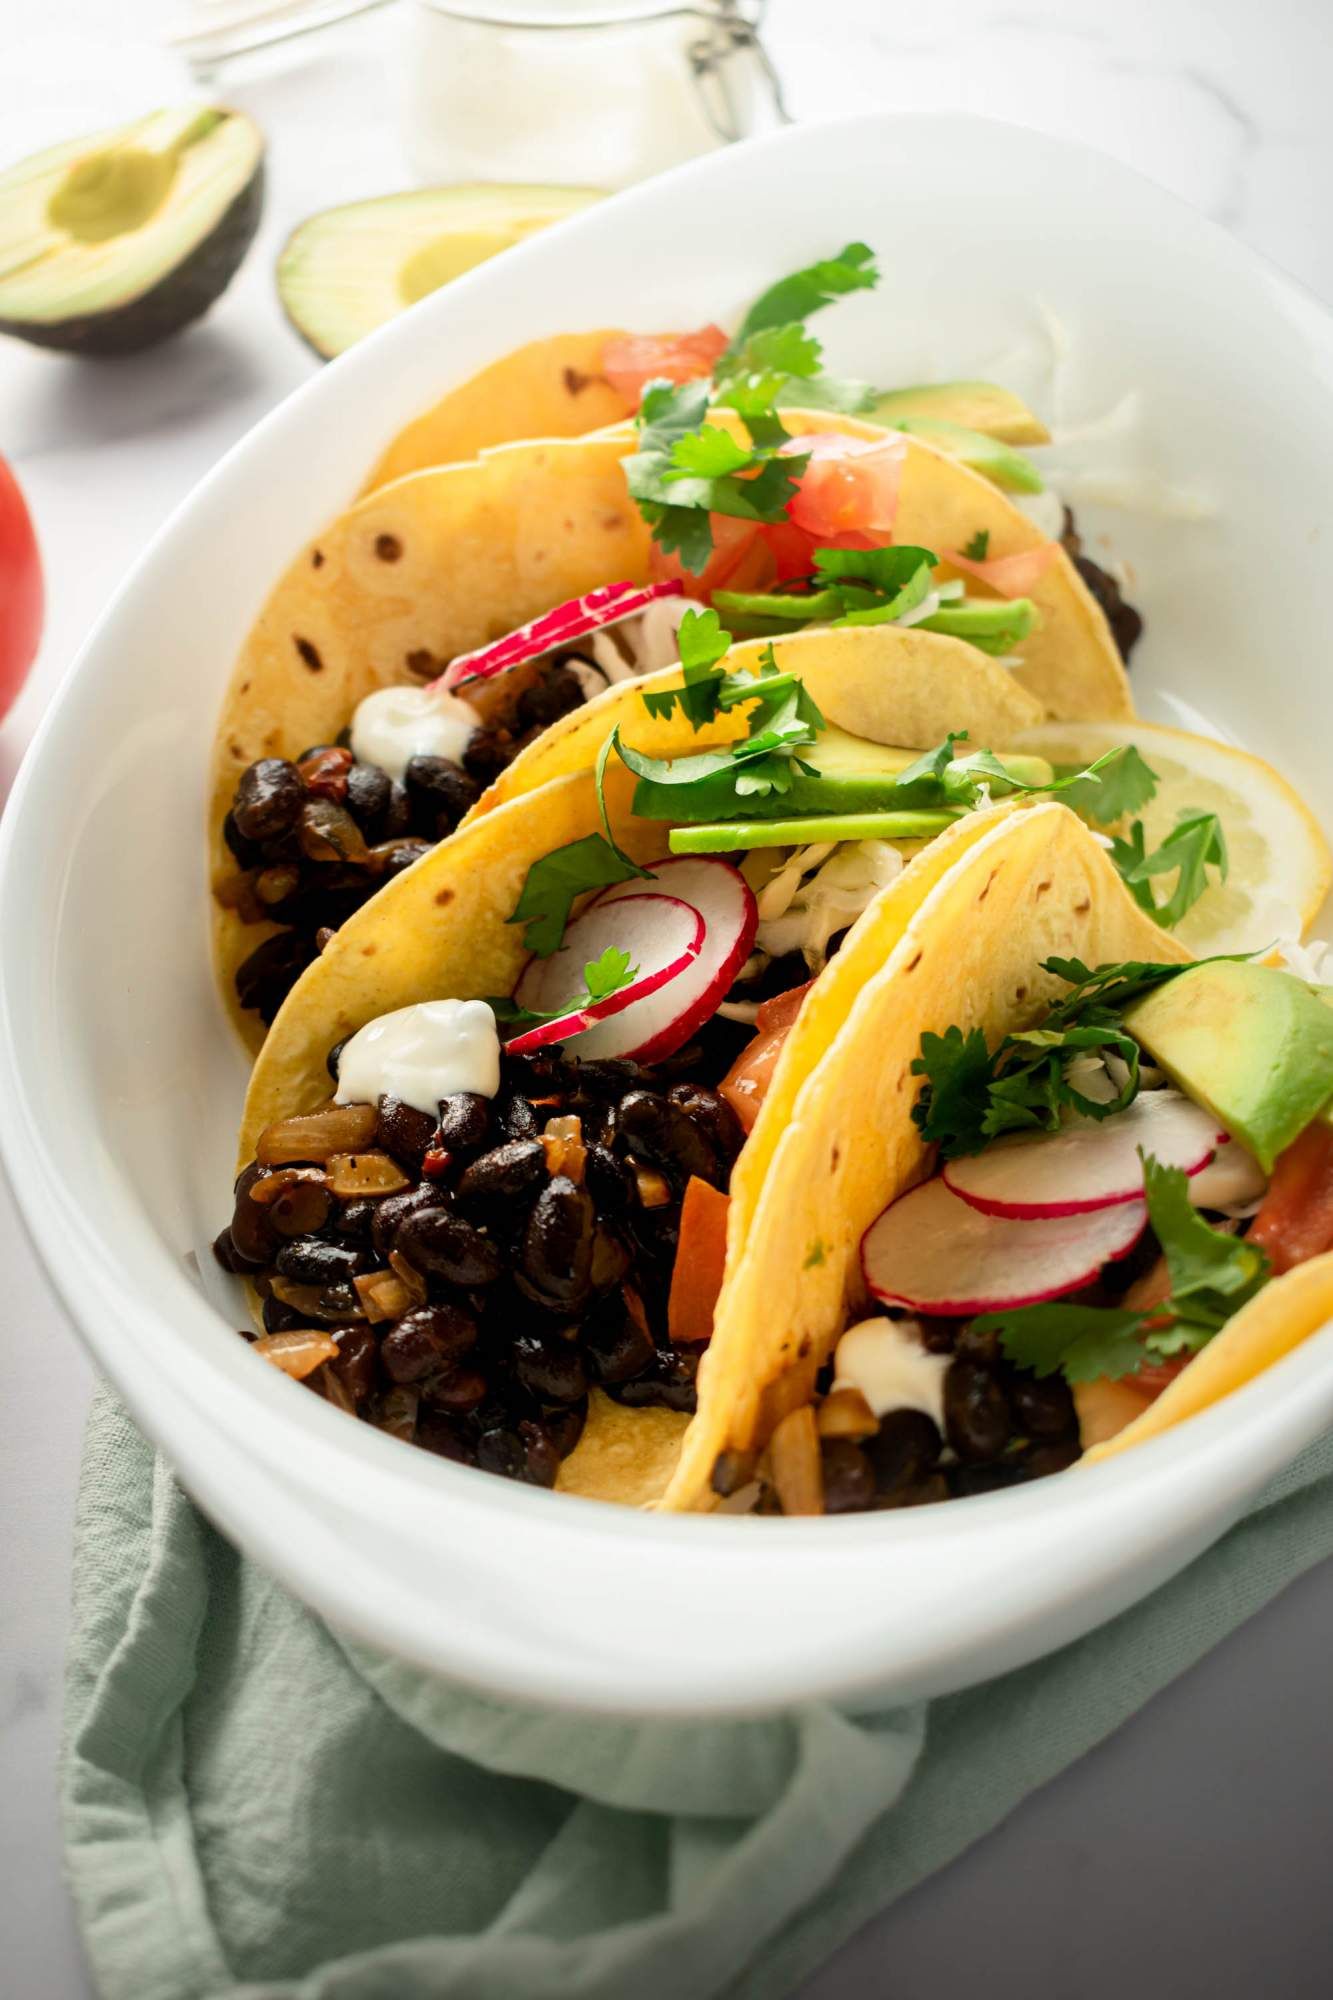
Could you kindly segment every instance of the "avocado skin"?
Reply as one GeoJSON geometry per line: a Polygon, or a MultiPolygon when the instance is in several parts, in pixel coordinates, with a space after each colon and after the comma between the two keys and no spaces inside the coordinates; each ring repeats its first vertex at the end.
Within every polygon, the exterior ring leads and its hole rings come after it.
{"type": "Polygon", "coordinates": [[[96,359],[127,355],[161,343],[207,312],[226,289],[252,243],[262,217],[265,186],[265,165],[261,156],[251,176],[204,239],[148,291],[117,308],[46,323],[0,319],[0,332],[40,347],[96,359]]]}
{"type": "Polygon", "coordinates": [[[1333,1097],[1333,1015],[1312,989],[1290,974],[1271,967],[1236,961],[1219,961],[1189,969],[1137,1002],[1124,1014],[1124,1026],[1177,1085],[1217,1117],[1219,1124],[1271,1173],[1275,1161],[1333,1097]]]}

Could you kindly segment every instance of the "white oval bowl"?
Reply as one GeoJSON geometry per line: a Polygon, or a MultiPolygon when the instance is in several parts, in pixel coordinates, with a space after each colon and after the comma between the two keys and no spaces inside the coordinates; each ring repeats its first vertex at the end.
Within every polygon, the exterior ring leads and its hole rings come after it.
{"type": "Polygon", "coordinates": [[[1333,456],[1333,337],[1328,320],[1283,279],[1183,205],[1107,159],[1019,129],[948,116],[805,127],[706,159],[605,205],[454,283],[322,372],[229,454],[149,546],[67,678],[24,766],[0,835],[1,1145],[32,1235],[91,1352],[200,1503],[226,1533],[337,1626],[430,1668],[501,1695],[622,1714],[742,1715],[823,1696],[866,1707],[967,1684],[1074,1638],[1145,1594],[1220,1534],[1271,1474],[1333,1421],[1333,1328],[1326,1328],[1253,1385],[1167,1437],[1085,1473],[938,1509],[814,1522],[650,1517],[527,1490],[400,1447],[259,1364],[233,1332],[244,1311],[208,1252],[226,1200],[246,1066],[210,984],[202,836],[207,762],[218,703],[236,651],[275,574],[355,489],[391,432],[446,388],[518,341],[578,325],[670,326],[726,319],[775,276],[858,235],[880,252],[884,284],[819,321],[835,366],[884,382],[999,372],[1006,347],[1039,329],[1038,300],[1056,311],[1073,338],[1072,394],[1086,412],[1141,393],[1151,469],[1168,484],[1209,494],[1219,511],[1207,522],[1080,510],[1081,527],[1110,526],[1149,622],[1134,677],[1147,715],[1208,723],[1278,762],[1318,810],[1326,795],[1322,749],[1333,736],[1333,685],[1324,671],[1326,468],[1333,456]]]}

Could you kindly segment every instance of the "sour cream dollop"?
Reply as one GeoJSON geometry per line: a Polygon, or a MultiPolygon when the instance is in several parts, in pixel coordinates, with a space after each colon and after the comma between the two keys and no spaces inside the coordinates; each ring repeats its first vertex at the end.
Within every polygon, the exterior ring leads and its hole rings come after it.
{"type": "Polygon", "coordinates": [[[349,1038],[339,1056],[336,1102],[375,1103],[382,1094],[393,1095],[418,1111],[434,1116],[441,1098],[460,1091],[494,1098],[500,1083],[500,1044],[494,1013],[484,1001],[448,998],[407,1006],[374,1019],[349,1038]]]}
{"type": "Polygon", "coordinates": [[[836,1346],[834,1387],[853,1387],[859,1390],[877,1418],[897,1409],[921,1410],[944,1431],[944,1380],[952,1357],[929,1353],[922,1344],[916,1320],[893,1321],[878,1315],[847,1328],[836,1346]]]}
{"type": "Polygon", "coordinates": [[[459,763],[480,720],[471,703],[440,688],[404,686],[377,689],[358,704],[352,720],[350,742],[356,759],[379,766],[392,778],[402,780],[408,762],[416,755],[440,756],[459,763]]]}

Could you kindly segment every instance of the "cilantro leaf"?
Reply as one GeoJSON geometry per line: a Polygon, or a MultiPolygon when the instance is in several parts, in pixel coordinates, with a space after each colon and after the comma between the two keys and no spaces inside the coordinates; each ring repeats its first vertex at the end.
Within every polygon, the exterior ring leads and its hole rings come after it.
{"type": "Polygon", "coordinates": [[[950,1025],[942,1036],[929,1032],[922,1034],[919,1058],[912,1064],[912,1071],[929,1079],[917,1109],[925,1108],[917,1122],[926,1141],[939,1143],[946,1158],[979,1151],[984,1140],[983,1121],[993,1074],[993,1061],[983,1029],[976,1027],[965,1033],[958,1025],[950,1025]]]}
{"type": "Polygon", "coordinates": [[[1156,849],[1147,851],[1143,821],[1134,821],[1127,836],[1114,838],[1110,856],[1135,901],[1163,927],[1174,928],[1209,886],[1208,868],[1217,868],[1219,881],[1226,881],[1229,871],[1229,857],[1222,822],[1216,813],[1186,812],[1156,849]],[[1176,887],[1159,903],[1151,886],[1151,877],[1176,873],[1176,887]]]}
{"type": "Polygon", "coordinates": [[[909,544],[896,544],[864,550],[816,549],[814,556],[815,569],[820,580],[853,580],[886,595],[893,595],[912,579],[921,566],[935,567],[940,559],[930,550],[909,544]]]}
{"type": "Polygon", "coordinates": [[[969,561],[982,562],[988,559],[989,539],[989,529],[980,529],[963,546],[961,553],[969,561]]]}
{"type": "Polygon", "coordinates": [[[1143,1314],[1132,1310],[1091,1306],[1079,1303],[1052,1302],[1035,1306],[996,1311],[980,1315],[971,1323],[979,1333],[997,1331],[1007,1360],[1043,1378],[1061,1371],[1072,1385],[1106,1376],[1116,1379],[1134,1372],[1144,1362],[1143,1314]]]}
{"type": "Polygon", "coordinates": [[[639,968],[630,964],[629,954],[618,947],[608,946],[597,960],[587,962],[583,968],[584,991],[555,1009],[539,1010],[527,1008],[510,998],[498,997],[487,1001],[498,1020],[507,1026],[524,1027],[560,1019],[569,1014],[581,1011],[607,999],[631,984],[638,976],[639,968]]]}
{"type": "Polygon", "coordinates": [[[697,476],[709,479],[724,478],[750,464],[751,452],[728,432],[712,425],[704,425],[701,429],[677,440],[672,449],[670,464],[661,476],[670,483],[688,476],[697,476]]]}
{"type": "Polygon", "coordinates": [[[760,331],[803,319],[839,298],[857,290],[874,289],[880,276],[871,249],[862,242],[848,243],[835,257],[815,262],[776,282],[760,295],[749,308],[732,343],[733,352],[760,331]]]}
{"type": "Polygon", "coordinates": [[[602,834],[590,834],[542,856],[529,867],[518,901],[508,923],[525,925],[524,947],[539,957],[548,957],[560,948],[574,901],[587,890],[647,875],[602,834]]]}
{"type": "Polygon", "coordinates": [[[705,569],[713,546],[711,513],[758,522],[781,521],[809,457],[800,453],[778,456],[789,437],[772,407],[772,395],[750,399],[743,414],[751,440],[748,448],[718,426],[706,423],[710,383],[696,380],[682,384],[654,383],[645,391],[639,411],[639,449],[623,461],[628,489],[659,545],[695,574],[705,569]]]}
{"type": "Polygon", "coordinates": [[[1218,1325],[1259,1289],[1267,1275],[1268,1263],[1261,1246],[1209,1226],[1190,1201],[1187,1177],[1180,1169],[1164,1167],[1152,1157],[1143,1155],[1145,1195],[1151,1223],[1166,1259],[1171,1279],[1170,1311],[1191,1320],[1215,1318],[1218,1325]]]}
{"type": "Polygon", "coordinates": [[[1082,816],[1104,825],[1138,811],[1154,797],[1158,788],[1158,777],[1133,744],[1127,744],[1114,753],[1114,761],[1100,760],[1097,783],[1084,783],[1083,773],[1062,773],[1064,802],[1082,816]]]}

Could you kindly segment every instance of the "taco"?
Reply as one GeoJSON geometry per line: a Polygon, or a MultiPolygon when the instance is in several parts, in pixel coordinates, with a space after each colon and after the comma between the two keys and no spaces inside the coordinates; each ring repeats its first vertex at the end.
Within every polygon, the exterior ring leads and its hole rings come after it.
{"type": "Polygon", "coordinates": [[[841,1014],[823,998],[828,966],[873,967],[859,939],[873,923],[874,950],[988,825],[1057,780],[1041,759],[995,757],[982,731],[1025,698],[999,666],[979,654],[942,673],[929,648],[958,642],[887,629],[810,632],[728,648],[714,613],[694,613],[681,632],[689,667],[601,697],[598,765],[546,772],[465,824],[354,913],[291,991],[257,1060],[247,1100],[232,1221],[217,1243],[222,1263],[258,1286],[263,1354],[363,1418],[485,1468],[599,1497],[654,1502],[666,1488],[695,1400],[694,1377],[724,1274],[742,1254],[749,1222],[728,1205],[729,1186],[759,1187],[780,1135],[765,1102],[791,1068],[786,1048],[797,1021],[802,1076],[833,1046],[841,1014]],[[861,686],[884,733],[939,738],[923,755],[826,723],[816,701],[861,686]]]}
{"type": "MultiPolygon", "coordinates": [[[[934,640],[939,656],[1000,658],[1028,715],[1111,718],[1131,713],[1124,670],[1104,618],[1060,544],[1046,540],[997,488],[929,443],[828,412],[785,411],[778,432],[795,449],[768,457],[758,475],[680,482],[661,473],[661,410],[640,431],[502,445],[469,462],[414,474],[375,491],[311,542],[277,585],[241,653],[225,699],[213,762],[210,825],[217,963],[223,987],[253,1046],[296,978],[352,910],[459,821],[526,744],[603,688],[673,660],[687,596],[702,599],[727,583],[740,604],[723,608],[736,629],[783,635],[812,624],[889,626],[934,640]],[[739,492],[770,494],[760,521],[717,511],[754,502],[739,492]],[[699,573],[683,568],[682,536],[699,573]]],[[[698,410],[698,448],[747,456],[749,433],[736,412],[698,410]]]]}
{"type": "Polygon", "coordinates": [[[728,1270],[698,1378],[698,1411],[662,1505],[672,1508],[749,1505],[804,1514],[905,1506],[986,1492],[1102,1458],[1154,1436],[1242,1386],[1333,1315],[1333,997],[1278,968],[1237,959],[1194,961],[1135,906],[1096,840],[1064,805],[1049,801],[987,823],[919,897],[910,868],[853,931],[795,1024],[763,1109],[764,1148],[742,1155],[732,1179],[732,1214],[746,1251],[728,1270]],[[837,1020],[835,1039],[808,1062],[801,1041],[817,1031],[816,1005],[837,1020]]]}

